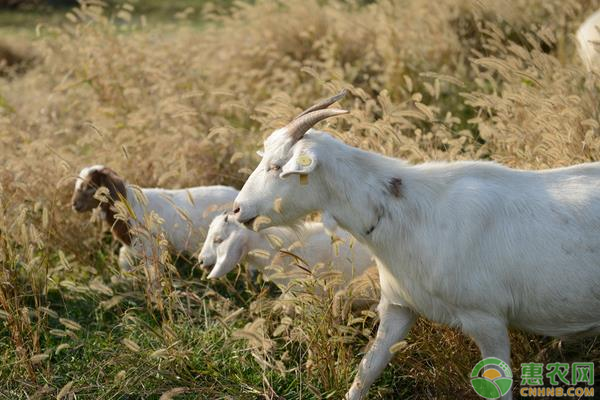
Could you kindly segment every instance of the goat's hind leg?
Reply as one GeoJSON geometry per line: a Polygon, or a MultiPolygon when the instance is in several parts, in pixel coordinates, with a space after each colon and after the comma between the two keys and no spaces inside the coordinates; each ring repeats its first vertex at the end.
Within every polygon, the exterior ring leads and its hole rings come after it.
{"type": "Polygon", "coordinates": [[[369,388],[372,384],[380,375],[391,359],[390,347],[405,337],[416,319],[416,315],[408,308],[390,304],[382,300],[378,307],[378,311],[380,318],[380,325],[375,339],[371,347],[361,361],[359,367],[358,371],[350,390],[346,395],[346,400],[359,400],[365,397],[369,388]]]}
{"type": "MultiPolygon", "coordinates": [[[[497,358],[505,362],[510,369],[511,364],[510,355],[510,342],[508,334],[508,330],[505,322],[495,317],[491,317],[486,315],[470,315],[461,318],[463,332],[464,332],[474,339],[480,350],[482,359],[492,357],[497,358]]],[[[512,391],[509,390],[502,398],[504,400],[512,400],[512,391]]]]}

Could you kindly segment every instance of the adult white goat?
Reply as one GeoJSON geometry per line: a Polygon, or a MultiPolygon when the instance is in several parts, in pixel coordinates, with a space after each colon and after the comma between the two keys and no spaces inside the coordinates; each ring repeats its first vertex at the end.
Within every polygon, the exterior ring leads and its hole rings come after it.
{"type": "Polygon", "coordinates": [[[598,10],[584,21],[577,31],[576,36],[578,43],[578,50],[581,58],[588,71],[595,69],[600,68],[600,10],[598,10]]]}
{"type": "Polygon", "coordinates": [[[72,208],[78,212],[85,212],[100,207],[102,218],[110,225],[113,236],[123,244],[119,254],[119,266],[125,270],[129,270],[131,257],[152,257],[154,247],[150,241],[156,239],[158,233],[163,233],[173,251],[178,254],[183,253],[195,254],[207,231],[211,220],[225,208],[229,208],[238,192],[235,188],[223,186],[211,186],[172,190],[153,188],[136,189],[127,183],[110,168],[100,165],[83,168],[76,181],[72,201],[72,208]],[[148,234],[137,234],[136,230],[144,227],[147,219],[153,212],[163,220],[159,228],[148,234]],[[133,214],[127,222],[115,218],[116,210],[113,204],[117,201],[126,201],[133,214]],[[99,187],[106,187],[108,191],[108,202],[101,203],[94,195],[99,187]]]}
{"type": "Polygon", "coordinates": [[[270,266],[279,266],[284,269],[279,274],[277,270],[266,271],[265,276],[278,285],[286,285],[290,276],[295,276],[294,271],[305,272],[295,266],[298,256],[300,265],[306,263],[309,268],[322,264],[327,267],[331,265],[342,273],[342,283],[346,284],[355,277],[359,276],[369,267],[374,265],[374,260],[367,247],[357,241],[347,232],[339,230],[331,236],[321,223],[309,222],[292,229],[284,227],[273,227],[257,232],[247,228],[238,222],[228,214],[223,214],[216,217],[211,223],[203,246],[198,258],[203,268],[210,270],[209,279],[224,276],[242,261],[246,261],[250,269],[263,271],[270,266]]]}
{"type": "Polygon", "coordinates": [[[599,334],[600,328],[600,164],[596,163],[543,171],[514,170],[491,162],[432,162],[413,166],[396,159],[351,147],[323,132],[308,130],[320,120],[348,112],[326,108],[344,96],[343,92],[310,108],[285,127],[275,131],[265,141],[263,158],[238,195],[233,209],[239,222],[249,223],[259,215],[267,217],[271,224],[284,225],[318,209],[327,212],[345,229],[367,244],[377,258],[381,285],[380,326],[374,343],[361,362],[347,399],[361,399],[392,357],[388,349],[406,335],[418,314],[438,322],[460,328],[475,340],[484,358],[497,357],[510,365],[510,346],[507,328],[512,326],[544,335],[599,334]]]}

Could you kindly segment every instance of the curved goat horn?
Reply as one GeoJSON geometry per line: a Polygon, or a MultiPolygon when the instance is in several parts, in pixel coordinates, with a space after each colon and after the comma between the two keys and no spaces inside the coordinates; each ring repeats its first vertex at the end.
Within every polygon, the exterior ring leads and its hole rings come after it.
{"type": "Polygon", "coordinates": [[[302,115],[294,120],[286,126],[288,134],[296,141],[300,140],[308,130],[314,126],[318,122],[327,118],[344,114],[349,113],[349,111],[340,109],[319,109],[321,110],[311,111],[310,113],[302,115]]]}
{"type": "Polygon", "coordinates": [[[337,94],[321,101],[308,108],[294,118],[294,120],[299,118],[311,112],[319,110],[325,109],[334,103],[342,99],[348,93],[348,89],[344,89],[337,94]]]}

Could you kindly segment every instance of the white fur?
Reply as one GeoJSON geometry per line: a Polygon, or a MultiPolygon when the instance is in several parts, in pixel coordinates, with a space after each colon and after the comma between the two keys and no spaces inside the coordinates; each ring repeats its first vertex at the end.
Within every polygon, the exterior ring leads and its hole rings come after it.
{"type": "Polygon", "coordinates": [[[404,337],[418,314],[438,322],[460,328],[476,341],[484,358],[494,356],[510,364],[510,345],[506,328],[511,326],[544,335],[600,334],[600,162],[542,171],[515,170],[490,162],[427,163],[411,166],[399,160],[351,147],[324,133],[311,130],[299,142],[293,143],[284,128],[273,133],[265,142],[264,156],[236,199],[238,221],[247,221],[259,214],[270,218],[272,224],[285,225],[313,211],[321,210],[330,213],[340,226],[368,245],[377,258],[382,294],[379,309],[381,324],[374,344],[362,361],[347,399],[362,399],[391,358],[389,347],[404,337]],[[389,183],[392,178],[401,179],[400,197],[390,192],[389,183]],[[308,168],[297,162],[300,155],[309,156],[313,162],[308,168]],[[272,205],[278,197],[281,213],[275,212],[272,205]],[[301,185],[298,174],[307,175],[308,183],[301,185]],[[271,165],[280,165],[282,173],[272,171],[271,165]]]}
{"type": "Polygon", "coordinates": [[[584,21],[577,31],[576,36],[578,43],[578,48],[579,54],[584,64],[589,71],[596,69],[600,66],[600,52],[598,51],[600,44],[600,10],[598,10],[584,21]]]}
{"type": "Polygon", "coordinates": [[[135,191],[131,186],[127,185],[127,199],[136,217],[135,219],[130,219],[129,223],[133,228],[144,223],[144,219],[153,212],[160,216],[163,221],[160,227],[160,232],[164,234],[174,252],[195,254],[198,250],[199,245],[203,242],[211,220],[225,209],[229,209],[229,205],[238,193],[236,189],[224,186],[217,186],[195,187],[185,189],[173,190],[150,188],[142,188],[141,192],[144,197],[146,204],[141,203],[137,198],[135,191]]]}
{"type": "MultiPolygon", "coordinates": [[[[131,269],[131,261],[132,257],[141,258],[158,258],[158,254],[154,253],[158,236],[162,234],[168,242],[169,248],[174,254],[196,254],[207,233],[210,223],[215,216],[230,208],[231,204],[238,192],[235,188],[224,186],[206,186],[172,190],[159,188],[137,188],[126,183],[127,201],[134,214],[127,220],[133,237],[130,248],[124,244],[119,254],[119,264],[122,269],[127,270],[131,269]],[[159,227],[152,227],[148,233],[147,222],[152,214],[159,216],[162,222],[159,227]]],[[[76,184],[77,189],[81,188],[82,180],[95,170],[101,170],[104,166],[99,165],[82,169],[76,184]]]]}
{"type": "Polygon", "coordinates": [[[75,187],[76,190],[80,190],[82,186],[85,181],[93,172],[102,170],[104,167],[104,165],[94,165],[92,166],[86,167],[81,170],[76,180],[75,187]]]}
{"type": "Polygon", "coordinates": [[[294,229],[283,227],[273,227],[257,232],[249,229],[234,220],[233,216],[219,215],[212,222],[202,249],[198,257],[205,267],[212,268],[208,278],[218,278],[228,273],[240,262],[245,261],[251,270],[265,271],[265,277],[279,285],[286,285],[290,276],[297,272],[302,275],[307,273],[296,266],[296,260],[292,257],[283,255],[280,250],[287,250],[301,258],[303,261],[297,263],[307,268],[312,268],[317,265],[333,266],[342,273],[342,282],[344,286],[354,278],[360,275],[370,266],[374,266],[374,260],[367,248],[345,231],[337,231],[332,237],[321,223],[309,222],[294,229]],[[274,264],[283,267],[282,273],[275,273],[264,269],[274,264]]]}

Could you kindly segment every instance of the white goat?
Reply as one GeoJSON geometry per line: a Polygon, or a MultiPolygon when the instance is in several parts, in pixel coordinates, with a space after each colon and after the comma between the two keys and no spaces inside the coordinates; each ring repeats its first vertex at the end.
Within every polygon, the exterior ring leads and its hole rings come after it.
{"type": "Polygon", "coordinates": [[[596,69],[600,66],[600,53],[599,49],[600,43],[600,10],[598,10],[584,21],[577,31],[576,35],[578,43],[578,48],[579,54],[584,64],[589,71],[596,69]]]}
{"type": "Polygon", "coordinates": [[[374,265],[374,260],[367,248],[346,232],[340,231],[331,236],[321,223],[309,222],[292,229],[284,227],[272,227],[259,232],[247,228],[226,213],[216,217],[211,223],[203,246],[198,258],[203,268],[210,270],[209,279],[221,277],[236,267],[241,261],[246,261],[250,269],[265,272],[265,277],[278,285],[286,285],[291,277],[295,276],[294,272],[307,273],[294,264],[304,265],[310,268],[322,263],[325,267],[333,266],[342,273],[342,283],[346,284],[355,277],[359,276],[369,267],[374,265]],[[279,266],[283,269],[281,273],[275,269],[271,272],[265,269],[270,266],[279,266]],[[298,262],[294,256],[302,260],[298,262]]]}
{"type": "Polygon", "coordinates": [[[343,96],[343,93],[312,107],[285,127],[274,132],[265,140],[262,160],[243,187],[234,204],[234,212],[238,221],[248,224],[260,214],[276,225],[288,224],[313,211],[320,210],[330,213],[340,226],[368,245],[377,260],[382,294],[378,310],[381,322],[375,341],[361,362],[347,399],[361,399],[392,357],[390,346],[404,338],[419,313],[436,322],[460,328],[475,340],[484,358],[496,357],[510,364],[509,326],[545,335],[600,334],[600,162],[544,171],[515,170],[490,162],[425,163],[413,166],[396,159],[351,147],[325,133],[308,130],[319,121],[348,111],[325,108],[343,96]]]}
{"type": "Polygon", "coordinates": [[[212,218],[224,209],[229,208],[238,191],[232,187],[220,186],[197,187],[175,190],[151,188],[135,188],[128,184],[111,169],[100,165],[83,168],[77,179],[72,199],[73,209],[78,212],[85,212],[100,207],[102,218],[110,225],[114,237],[123,243],[119,255],[119,266],[125,270],[130,269],[132,256],[139,258],[153,256],[153,244],[149,242],[157,239],[159,233],[164,235],[174,253],[186,253],[195,254],[207,231],[212,218]],[[127,222],[115,218],[116,210],[113,204],[118,201],[126,201],[133,214],[127,222]],[[151,214],[156,214],[162,221],[159,229],[155,229],[149,234],[140,234],[151,214]],[[101,187],[105,187],[109,190],[108,201],[101,203],[95,196],[96,190],[101,187]]]}

